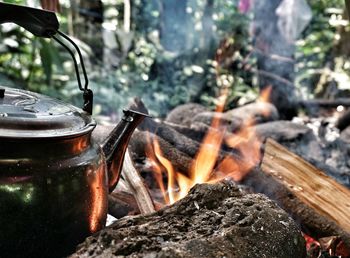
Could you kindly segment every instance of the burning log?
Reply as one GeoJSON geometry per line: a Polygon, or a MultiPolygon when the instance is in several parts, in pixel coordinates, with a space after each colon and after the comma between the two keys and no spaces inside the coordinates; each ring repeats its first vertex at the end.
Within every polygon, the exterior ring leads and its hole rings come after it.
{"type": "Polygon", "coordinates": [[[257,170],[249,174],[243,181],[244,184],[251,186],[254,190],[265,194],[276,201],[284,209],[293,216],[295,220],[300,222],[304,231],[308,234],[315,238],[330,236],[340,236],[348,248],[350,247],[350,224],[348,214],[350,214],[350,206],[348,205],[350,197],[350,191],[346,188],[324,174],[319,170],[296,155],[292,153],[274,141],[270,139],[265,143],[265,151],[261,166],[261,171],[257,170]]]}
{"type": "MultiPolygon", "coordinates": [[[[171,161],[174,166],[181,171],[188,171],[191,165],[192,158],[185,153],[179,150],[172,145],[161,137],[157,137],[157,140],[162,150],[164,157],[171,161]]],[[[156,135],[146,132],[138,131],[133,134],[131,141],[130,146],[131,151],[138,157],[146,156],[145,150],[146,150],[148,144],[150,144],[147,139],[152,139],[156,137],[156,135]]]]}
{"type": "Polygon", "coordinates": [[[305,242],[296,226],[286,213],[271,201],[262,195],[244,193],[231,182],[222,182],[215,185],[198,185],[191,190],[187,197],[150,215],[123,218],[96,234],[88,238],[79,246],[77,252],[71,257],[88,257],[92,256],[109,257],[119,256],[138,257],[263,257],[297,258],[306,256],[305,242]]]}
{"type": "Polygon", "coordinates": [[[195,156],[199,148],[200,144],[197,142],[191,139],[180,133],[166,124],[164,123],[159,123],[153,120],[149,119],[145,119],[147,123],[147,126],[143,125],[139,127],[140,130],[147,131],[153,133],[164,140],[170,144],[175,148],[191,157],[195,156]]]}
{"type": "MultiPolygon", "coordinates": [[[[146,130],[146,132],[135,132],[131,140],[130,147],[133,153],[137,154],[137,156],[145,156],[145,150],[147,145],[151,143],[146,139],[155,138],[158,142],[165,158],[171,161],[172,165],[185,174],[190,171],[193,161],[201,147],[201,143],[189,138],[176,130],[170,125],[166,123],[160,123],[153,120],[146,121],[150,129],[141,127],[141,130],[146,130]],[[151,137],[146,137],[148,133],[151,137]],[[147,131],[150,130],[153,134],[147,131]]],[[[216,164],[218,164],[227,157],[232,157],[239,162],[242,158],[239,152],[233,149],[229,149],[224,146],[219,151],[216,164]]],[[[230,137],[230,134],[226,134],[227,137],[230,137]]]]}

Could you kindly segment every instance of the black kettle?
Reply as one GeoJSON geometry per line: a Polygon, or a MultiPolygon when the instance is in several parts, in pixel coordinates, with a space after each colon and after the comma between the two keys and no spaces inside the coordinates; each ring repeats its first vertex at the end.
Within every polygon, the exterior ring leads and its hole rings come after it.
{"type": "Polygon", "coordinates": [[[97,123],[91,118],[93,94],[88,87],[88,80],[79,48],[64,34],[58,30],[59,24],[55,13],[42,10],[4,3],[0,3],[0,23],[13,22],[40,37],[53,38],[70,52],[74,60],[79,87],[83,93],[84,105],[81,109],[46,96],[27,91],[0,86],[0,257],[58,257],[66,255],[74,251],[75,246],[86,237],[104,227],[107,215],[107,194],[117,185],[125,153],[131,134],[146,115],[132,110],[126,110],[120,122],[105,140],[101,147],[90,137],[97,123]],[[80,57],[81,64],[85,79],[85,86],[81,84],[77,63],[71,50],[65,42],[72,43],[80,57]]]}

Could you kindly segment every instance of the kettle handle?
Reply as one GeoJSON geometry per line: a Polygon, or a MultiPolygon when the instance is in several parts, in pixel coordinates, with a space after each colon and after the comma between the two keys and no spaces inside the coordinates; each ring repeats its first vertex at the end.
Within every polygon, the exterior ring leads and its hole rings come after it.
{"type": "Polygon", "coordinates": [[[56,16],[54,12],[28,7],[11,4],[5,3],[0,2],[0,24],[10,22],[14,23],[24,28],[32,33],[36,36],[49,38],[53,36],[58,31],[59,27],[59,23],[56,16]]]}
{"type": "Polygon", "coordinates": [[[71,38],[59,31],[59,23],[56,14],[53,12],[34,8],[0,2],[0,24],[10,22],[14,23],[29,31],[36,36],[48,38],[52,38],[65,48],[70,54],[73,59],[79,88],[83,93],[84,105],[82,109],[92,115],[93,99],[93,92],[88,87],[88,79],[82,55],[79,48],[71,38]],[[73,45],[79,56],[80,62],[84,77],[85,85],[82,86],[80,78],[78,63],[72,50],[61,40],[55,35],[58,34],[68,42],[73,45]]]}

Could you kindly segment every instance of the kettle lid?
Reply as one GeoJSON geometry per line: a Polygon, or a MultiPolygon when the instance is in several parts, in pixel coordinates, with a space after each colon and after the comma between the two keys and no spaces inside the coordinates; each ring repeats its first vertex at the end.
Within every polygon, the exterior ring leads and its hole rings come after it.
{"type": "Polygon", "coordinates": [[[86,134],[92,131],[96,124],[88,113],[74,106],[52,98],[47,96],[23,90],[16,89],[0,86],[0,138],[68,138],[86,134]]]}

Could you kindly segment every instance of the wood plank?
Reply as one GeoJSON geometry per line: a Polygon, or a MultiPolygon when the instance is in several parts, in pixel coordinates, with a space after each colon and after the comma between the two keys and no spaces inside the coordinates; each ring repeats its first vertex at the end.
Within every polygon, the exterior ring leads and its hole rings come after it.
{"type": "Polygon", "coordinates": [[[331,220],[341,227],[345,231],[350,232],[350,190],[345,187],[334,180],[315,167],[273,140],[268,138],[265,145],[265,153],[261,164],[261,168],[263,172],[271,176],[286,187],[300,200],[321,215],[331,220]]]}

